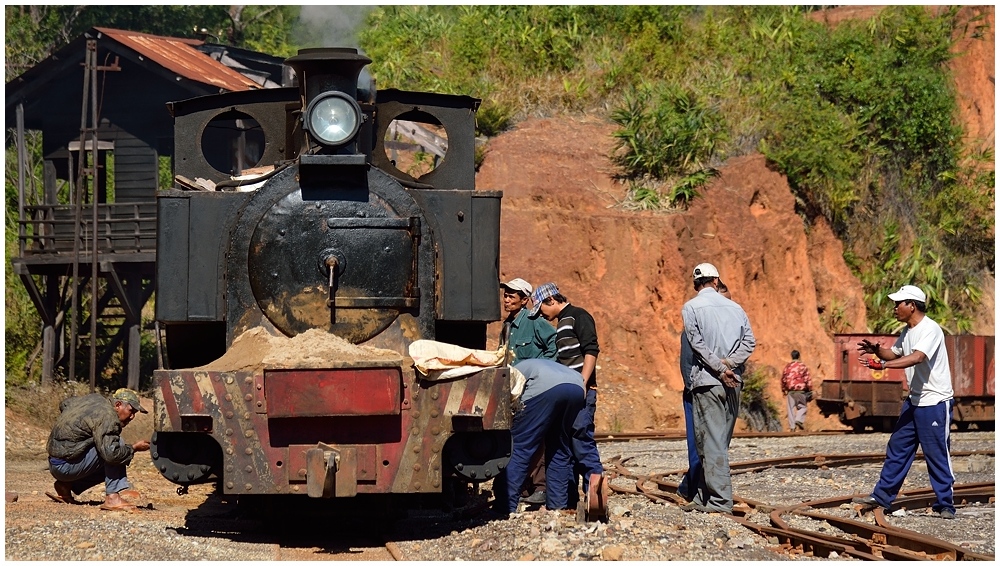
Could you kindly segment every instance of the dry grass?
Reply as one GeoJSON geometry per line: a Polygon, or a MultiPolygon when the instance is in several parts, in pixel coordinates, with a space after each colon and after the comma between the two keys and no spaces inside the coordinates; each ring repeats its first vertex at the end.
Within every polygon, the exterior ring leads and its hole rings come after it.
{"type": "Polygon", "coordinates": [[[54,424],[60,412],[59,405],[65,399],[72,396],[84,395],[89,393],[89,385],[76,382],[61,382],[48,386],[42,386],[35,384],[24,386],[17,386],[7,385],[5,393],[5,401],[8,408],[31,419],[38,427],[51,428],[54,424]]]}

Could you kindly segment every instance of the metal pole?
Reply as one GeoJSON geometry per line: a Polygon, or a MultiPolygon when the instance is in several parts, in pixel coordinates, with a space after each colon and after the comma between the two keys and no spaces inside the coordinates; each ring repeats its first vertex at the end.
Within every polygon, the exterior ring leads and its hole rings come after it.
{"type": "Polygon", "coordinates": [[[78,336],[79,292],[79,267],[82,220],[82,190],[84,171],[84,144],[86,139],[87,105],[89,93],[90,77],[88,71],[91,63],[90,48],[90,41],[88,41],[88,47],[85,53],[85,70],[83,84],[83,91],[81,117],[80,156],[77,167],[77,181],[74,193],[76,202],[74,233],[73,268],[73,293],[71,303],[71,336],[69,370],[69,381],[75,381],[75,368],[78,336]]]}
{"type": "Polygon", "coordinates": [[[97,62],[96,41],[90,40],[87,47],[90,57],[91,64],[88,70],[91,77],[91,127],[90,131],[92,144],[91,149],[91,202],[92,206],[91,279],[91,318],[90,333],[91,337],[90,346],[90,383],[91,391],[96,390],[96,383],[98,296],[99,279],[98,274],[98,206],[97,183],[98,153],[97,83],[97,62]]]}
{"type": "Polygon", "coordinates": [[[24,210],[25,194],[26,156],[24,122],[24,112],[23,103],[19,102],[16,107],[17,146],[18,158],[18,246],[20,256],[24,256],[25,240],[25,223],[24,210]]]}

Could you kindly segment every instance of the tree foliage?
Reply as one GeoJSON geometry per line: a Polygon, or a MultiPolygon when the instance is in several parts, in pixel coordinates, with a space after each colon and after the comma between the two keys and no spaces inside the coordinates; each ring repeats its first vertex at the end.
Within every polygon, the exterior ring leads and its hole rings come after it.
{"type": "Polygon", "coordinates": [[[242,47],[280,56],[294,54],[292,35],[299,13],[299,6],[154,5],[120,6],[108,4],[83,6],[55,5],[5,6],[6,39],[5,44],[7,82],[42,60],[92,27],[104,27],[176,37],[205,37],[207,41],[242,47]]]}

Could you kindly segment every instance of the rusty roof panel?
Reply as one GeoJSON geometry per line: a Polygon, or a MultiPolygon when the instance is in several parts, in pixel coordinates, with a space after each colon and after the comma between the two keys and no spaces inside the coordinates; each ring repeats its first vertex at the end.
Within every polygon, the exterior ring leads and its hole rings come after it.
{"type": "Polygon", "coordinates": [[[259,84],[199,51],[194,47],[203,43],[198,40],[158,36],[138,32],[96,27],[95,30],[131,49],[148,59],[177,74],[193,81],[214,86],[227,91],[243,91],[262,88],[259,84]]]}

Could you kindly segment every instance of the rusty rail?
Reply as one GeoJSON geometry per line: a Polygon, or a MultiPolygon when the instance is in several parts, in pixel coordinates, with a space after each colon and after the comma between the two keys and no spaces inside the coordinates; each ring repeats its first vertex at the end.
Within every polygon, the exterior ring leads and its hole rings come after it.
{"type": "MultiPolygon", "coordinates": [[[[625,442],[635,440],[677,440],[686,438],[685,430],[671,430],[669,431],[629,432],[618,433],[602,432],[595,433],[595,440],[599,442],[625,442]]],[[[823,435],[833,435],[856,434],[851,430],[822,430],[820,431],[801,432],[779,431],[772,431],[758,432],[754,431],[734,432],[734,438],[770,438],[793,437],[805,437],[823,435]]]]}
{"type": "MultiPolygon", "coordinates": [[[[730,516],[734,521],[763,536],[775,538],[784,552],[830,558],[832,552],[864,560],[995,560],[995,556],[970,551],[958,545],[926,535],[890,525],[880,507],[874,511],[875,525],[818,511],[827,508],[837,508],[851,503],[852,495],[803,502],[786,506],[777,506],[734,496],[734,513],[730,516]],[[829,524],[848,536],[791,527],[785,519],[790,514],[829,524]],[[747,518],[755,512],[768,513],[770,525],[758,524],[747,518]]],[[[609,477],[617,476],[635,481],[635,490],[611,485],[613,492],[644,496],[656,502],[682,505],[687,502],[676,493],[678,483],[665,478],[684,474],[686,470],[654,473],[639,477],[624,465],[630,458],[616,456],[605,464],[609,477]]],[[[884,453],[873,454],[811,455],[731,463],[732,474],[760,471],[765,469],[799,467],[824,468],[882,462],[884,453]]],[[[955,501],[964,504],[974,501],[994,502],[995,483],[958,484],[954,488],[955,501]]],[[[894,507],[904,508],[925,507],[936,499],[931,488],[903,491],[894,503],[894,507]]],[[[992,449],[951,453],[953,458],[978,455],[996,455],[992,449]]],[[[854,506],[860,517],[862,508],[854,506]]]]}

